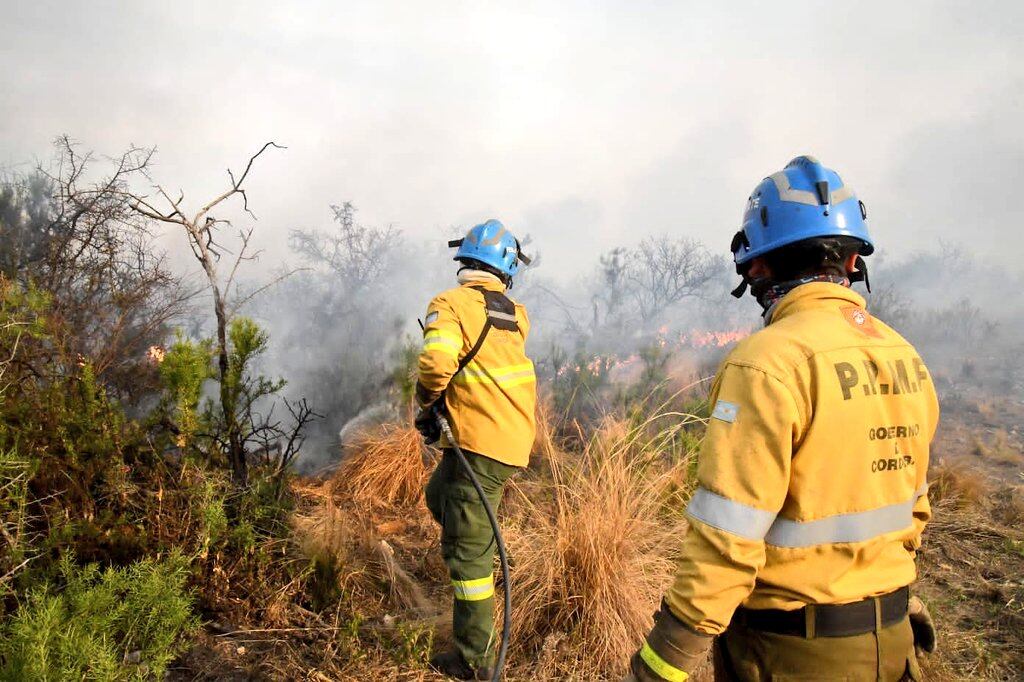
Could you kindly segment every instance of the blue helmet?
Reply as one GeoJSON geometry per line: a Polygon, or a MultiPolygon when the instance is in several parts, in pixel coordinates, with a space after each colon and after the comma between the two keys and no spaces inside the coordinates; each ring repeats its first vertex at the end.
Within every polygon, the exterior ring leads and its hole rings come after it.
{"type": "Polygon", "coordinates": [[[867,229],[865,207],[835,171],[825,167],[812,156],[799,156],[790,161],[784,169],[764,179],[754,190],[749,198],[744,215],[742,228],[733,240],[732,249],[735,263],[740,266],[758,256],[809,238],[846,236],[861,240],[860,255],[870,255],[875,248],[867,229]]]}
{"type": "Polygon", "coordinates": [[[472,259],[483,263],[509,277],[514,277],[519,270],[520,264],[529,265],[531,260],[522,254],[518,239],[498,220],[490,219],[471,228],[463,239],[449,241],[449,247],[459,247],[453,260],[472,259]]]}

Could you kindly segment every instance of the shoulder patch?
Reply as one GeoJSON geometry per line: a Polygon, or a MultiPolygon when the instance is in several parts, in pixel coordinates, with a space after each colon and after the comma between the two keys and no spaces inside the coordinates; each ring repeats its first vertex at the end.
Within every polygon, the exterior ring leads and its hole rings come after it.
{"type": "Polygon", "coordinates": [[[738,415],[739,405],[723,400],[718,400],[715,405],[711,417],[727,423],[734,423],[738,415]]]}
{"type": "Polygon", "coordinates": [[[424,323],[427,326],[436,321],[439,317],[439,311],[435,311],[429,313],[426,317],[424,323]]]}
{"type": "Polygon", "coordinates": [[[850,325],[859,331],[869,336],[876,338],[882,338],[882,334],[876,329],[873,319],[867,311],[857,306],[846,306],[841,309],[845,319],[850,325]]]}

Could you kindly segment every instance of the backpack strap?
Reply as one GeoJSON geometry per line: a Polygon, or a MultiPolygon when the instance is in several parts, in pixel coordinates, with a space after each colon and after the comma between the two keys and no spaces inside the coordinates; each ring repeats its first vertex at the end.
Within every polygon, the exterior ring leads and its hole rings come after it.
{"type": "Polygon", "coordinates": [[[491,319],[488,317],[480,334],[470,351],[459,361],[458,367],[453,377],[460,372],[473,360],[481,348],[489,332],[493,325],[491,319]]]}
{"type": "Polygon", "coordinates": [[[520,331],[515,314],[515,304],[501,292],[492,291],[483,287],[471,287],[484,295],[486,319],[481,333],[468,353],[460,360],[454,376],[463,370],[477,355],[492,328],[508,331],[520,331]]]}
{"type": "Polygon", "coordinates": [[[472,287],[484,295],[485,308],[487,315],[487,319],[495,328],[506,331],[519,331],[515,305],[504,293],[490,290],[483,287],[472,287]]]}

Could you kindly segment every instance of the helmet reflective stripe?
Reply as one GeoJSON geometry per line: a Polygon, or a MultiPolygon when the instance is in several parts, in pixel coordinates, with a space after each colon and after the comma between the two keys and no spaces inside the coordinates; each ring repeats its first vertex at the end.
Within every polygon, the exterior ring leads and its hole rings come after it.
{"type": "Polygon", "coordinates": [[[505,227],[500,221],[491,219],[470,229],[463,239],[450,241],[448,245],[459,248],[453,260],[472,259],[483,263],[510,277],[518,272],[521,263],[528,265],[530,260],[521,254],[519,241],[505,227]]]}
{"type": "MultiPolygon", "coordinates": [[[[781,200],[795,202],[815,206],[821,203],[818,196],[812,191],[793,189],[785,172],[780,171],[769,176],[776,186],[781,200]]],[[[836,190],[830,192],[828,204],[839,204],[855,196],[852,190],[846,184],[836,190]]]]}
{"type": "Polygon", "coordinates": [[[794,159],[782,170],[767,177],[754,189],[748,201],[740,234],[734,240],[732,248],[735,262],[740,265],[758,256],[808,238],[848,236],[864,242],[860,254],[869,255],[873,250],[873,243],[867,229],[863,207],[853,191],[834,170],[825,167],[812,157],[802,156],[794,159]]]}
{"type": "Polygon", "coordinates": [[[495,246],[501,244],[502,237],[508,233],[507,229],[502,225],[500,229],[493,237],[486,239],[482,242],[476,241],[483,235],[479,232],[470,231],[465,238],[467,242],[477,243],[481,246],[495,246]]]}
{"type": "Polygon", "coordinates": [[[798,190],[791,187],[789,179],[784,170],[768,176],[774,183],[778,191],[780,200],[785,201],[796,202],[816,206],[820,204],[819,198],[812,192],[805,190],[798,190]]]}

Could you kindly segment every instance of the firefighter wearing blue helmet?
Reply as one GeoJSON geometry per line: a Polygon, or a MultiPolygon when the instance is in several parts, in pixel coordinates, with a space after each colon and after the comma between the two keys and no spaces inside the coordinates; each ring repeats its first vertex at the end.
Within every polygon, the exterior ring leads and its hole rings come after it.
{"type": "Polygon", "coordinates": [[[909,589],[916,577],[915,555],[931,513],[926,489],[929,446],[938,421],[938,403],[928,370],[912,345],[866,310],[865,299],[851,289],[851,282],[868,279],[863,258],[874,251],[864,206],[838,174],[803,155],[761,182],[749,197],[740,230],[730,246],[742,282],[733,294],[741,297],[748,287],[764,310],[765,328],[737,344],[718,369],[711,395],[713,408],[698,461],[696,490],[687,506],[688,525],[674,582],[666,592],[653,628],[632,660],[630,679],[645,682],[684,682],[714,646],[715,680],[828,679],[896,681],[921,679],[914,649],[935,650],[935,631],[926,607],[909,589]]]}
{"type": "Polygon", "coordinates": [[[763,179],[748,198],[741,230],[734,236],[731,248],[737,272],[744,279],[732,295],[741,298],[748,285],[767,313],[771,304],[800,282],[802,277],[785,277],[795,269],[780,263],[780,259],[799,264],[816,258],[816,254],[833,262],[847,256],[853,257],[853,268],[847,272],[835,267],[831,273],[813,273],[813,277],[824,276],[837,280],[864,281],[870,292],[866,266],[862,257],[874,253],[874,243],[867,230],[865,206],[834,170],[828,169],[810,155],[794,158],[784,169],[763,179]],[[776,264],[774,277],[763,277],[760,268],[751,269],[759,258],[776,264]]]}
{"type": "Polygon", "coordinates": [[[491,680],[502,658],[495,650],[493,557],[498,543],[489,513],[498,507],[506,481],[528,463],[535,435],[536,379],[533,365],[524,348],[531,324],[525,307],[506,295],[522,264],[530,264],[514,235],[501,222],[492,219],[471,228],[463,239],[449,241],[449,247],[457,247],[458,285],[433,297],[427,309],[422,350],[419,357],[416,397],[421,409],[415,424],[429,443],[440,440],[444,455],[426,486],[425,499],[429,510],[441,528],[441,551],[451,577],[453,600],[453,649],[434,654],[429,664],[434,670],[455,679],[491,680]],[[452,431],[441,436],[438,412],[445,415],[452,431]],[[476,482],[463,468],[456,447],[462,452],[476,482]]]}
{"type": "Polygon", "coordinates": [[[451,242],[459,246],[453,260],[463,263],[469,263],[479,268],[482,264],[484,270],[496,275],[508,286],[519,270],[520,262],[524,259],[518,239],[498,220],[491,219],[472,228],[463,239],[451,242]]]}

